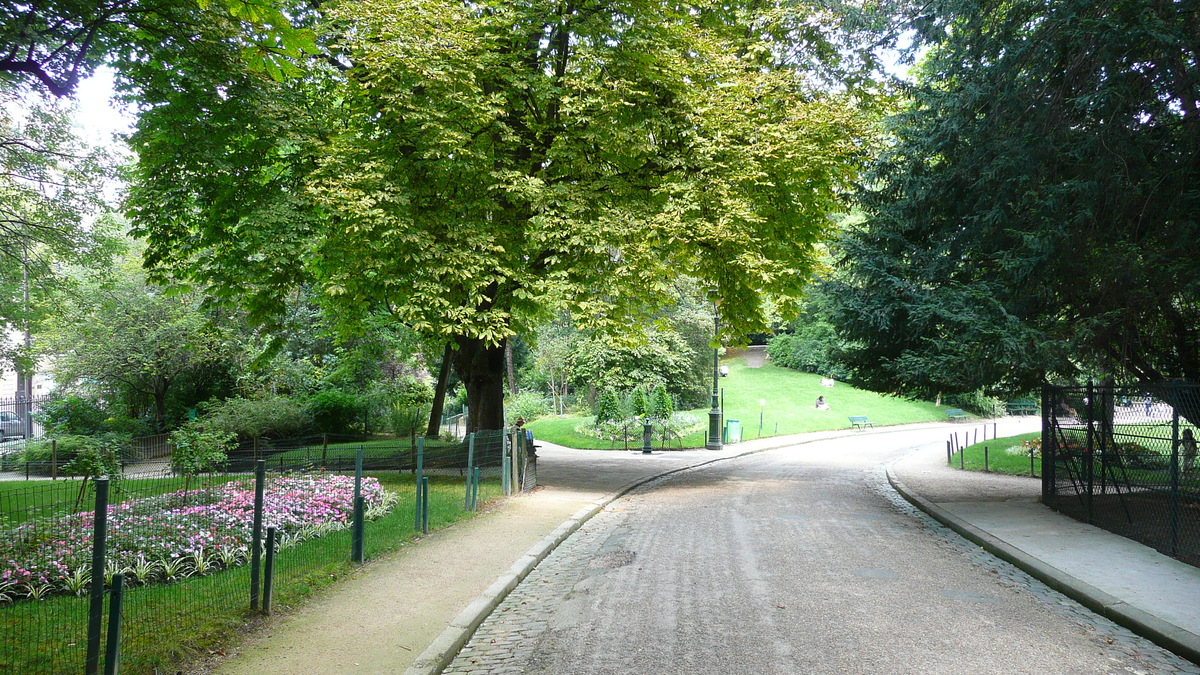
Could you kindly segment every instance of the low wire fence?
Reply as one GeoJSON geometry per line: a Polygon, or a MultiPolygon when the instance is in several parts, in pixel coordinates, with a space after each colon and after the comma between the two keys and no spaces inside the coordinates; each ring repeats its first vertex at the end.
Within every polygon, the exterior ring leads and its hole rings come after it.
{"type": "Polygon", "coordinates": [[[1200,467],[1196,467],[1197,423],[1200,419],[1200,386],[1177,383],[1129,386],[1048,387],[1043,390],[1043,483],[1043,502],[1068,515],[1135,540],[1192,565],[1200,566],[1200,467]]]}
{"type": "Polygon", "coordinates": [[[335,443],[248,448],[256,457],[233,452],[224,471],[188,477],[159,472],[89,480],[0,481],[0,672],[41,674],[117,672],[152,673],[167,670],[201,649],[214,646],[248,615],[295,603],[346,568],[394,548],[417,534],[461,519],[487,499],[531,488],[537,483],[531,436],[479,431],[460,443],[434,441],[335,443]]]}

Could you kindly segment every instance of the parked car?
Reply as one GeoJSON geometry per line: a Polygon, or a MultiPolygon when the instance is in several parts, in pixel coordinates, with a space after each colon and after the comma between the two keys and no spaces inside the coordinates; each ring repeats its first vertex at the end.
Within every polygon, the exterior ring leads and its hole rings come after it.
{"type": "Polygon", "coordinates": [[[11,411],[0,411],[0,443],[9,437],[16,436],[25,437],[25,427],[23,421],[20,416],[11,411]]]}

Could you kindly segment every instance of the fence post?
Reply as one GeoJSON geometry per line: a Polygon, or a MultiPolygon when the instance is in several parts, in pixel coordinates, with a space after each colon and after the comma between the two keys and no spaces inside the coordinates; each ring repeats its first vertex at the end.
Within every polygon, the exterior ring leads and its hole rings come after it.
{"type": "Polygon", "coordinates": [[[474,469],[474,451],[475,447],[474,438],[473,436],[468,439],[468,447],[466,471],[467,471],[466,491],[464,503],[464,509],[469,511],[473,510],[472,497],[472,481],[474,469]]]}
{"type": "Polygon", "coordinates": [[[948,439],[946,443],[947,458],[947,462],[948,466],[951,463],[952,459],[951,443],[948,439]]]}
{"type": "Polygon", "coordinates": [[[250,608],[253,612],[259,608],[262,541],[262,527],[264,504],[265,476],[266,461],[259,458],[256,462],[255,479],[255,495],[252,531],[251,568],[250,591],[250,608]]]}
{"type": "Polygon", "coordinates": [[[364,542],[365,516],[364,500],[362,496],[362,471],[364,448],[360,445],[357,451],[356,459],[355,484],[353,507],[353,514],[352,545],[351,558],[353,562],[361,564],[364,558],[363,547],[364,542]]]}
{"type": "Polygon", "coordinates": [[[275,546],[277,531],[274,526],[267,527],[266,550],[266,556],[264,568],[264,581],[262,601],[262,613],[269,615],[271,611],[271,603],[273,584],[274,565],[275,553],[275,546]]]}
{"type": "Polygon", "coordinates": [[[1086,404],[1087,418],[1087,428],[1085,454],[1085,461],[1087,492],[1085,501],[1086,507],[1086,524],[1093,524],[1094,470],[1094,416],[1093,412],[1094,398],[1094,382],[1089,379],[1087,387],[1087,400],[1086,404]]]}
{"type": "Polygon", "coordinates": [[[113,576],[110,598],[109,617],[106,641],[105,666],[105,675],[117,675],[119,659],[121,614],[122,614],[124,577],[123,573],[118,573],[113,576]]]}
{"type": "Polygon", "coordinates": [[[477,465],[473,470],[470,503],[470,510],[474,512],[477,508],[478,495],[480,476],[480,469],[477,465]]]}
{"type": "Polygon", "coordinates": [[[985,472],[990,472],[989,455],[989,448],[985,444],[984,449],[984,463],[985,467],[984,468],[985,472]]]}
{"type": "Polygon", "coordinates": [[[429,528],[429,477],[423,476],[421,480],[420,499],[422,503],[421,512],[422,516],[420,529],[423,534],[428,534],[429,528]]]}
{"type": "Polygon", "coordinates": [[[57,439],[51,439],[51,476],[52,480],[56,480],[57,474],[57,439]]]}
{"type": "Polygon", "coordinates": [[[508,444],[509,440],[507,434],[501,433],[502,475],[502,487],[504,495],[508,497],[511,493],[510,472],[510,459],[508,449],[508,444]]]}
{"type": "Polygon", "coordinates": [[[89,606],[88,629],[85,671],[86,675],[98,675],[100,663],[101,633],[104,597],[104,581],[109,483],[107,477],[95,479],[95,503],[93,522],[91,580],[89,586],[89,606]]]}
{"type": "Polygon", "coordinates": [[[417,439],[417,445],[415,475],[417,491],[417,495],[416,506],[414,512],[414,530],[420,530],[422,522],[421,489],[423,475],[424,453],[425,437],[422,436],[417,439]]]}
{"type": "Polygon", "coordinates": [[[1169,384],[1171,393],[1172,415],[1172,437],[1171,470],[1170,476],[1171,486],[1169,497],[1169,517],[1171,537],[1171,552],[1173,556],[1178,554],[1179,524],[1179,500],[1180,434],[1178,396],[1179,392],[1177,387],[1169,384]]]}

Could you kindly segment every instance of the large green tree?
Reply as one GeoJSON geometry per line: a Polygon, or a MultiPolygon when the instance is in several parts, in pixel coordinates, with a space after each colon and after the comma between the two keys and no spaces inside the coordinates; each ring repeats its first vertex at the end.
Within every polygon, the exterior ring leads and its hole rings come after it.
{"type": "Polygon", "coordinates": [[[43,350],[53,357],[55,380],[65,387],[80,389],[114,402],[124,402],[133,418],[147,410],[157,431],[166,430],[168,397],[179,387],[188,387],[203,401],[217,392],[211,391],[211,385],[228,377],[228,367],[237,360],[239,343],[214,324],[212,317],[201,309],[202,298],[197,294],[164,294],[161,289],[147,286],[136,261],[125,261],[115,278],[84,283],[61,308],[49,328],[43,350]]]}
{"type": "Polygon", "coordinates": [[[30,382],[34,366],[33,341],[47,312],[52,310],[71,279],[61,272],[64,264],[104,266],[113,250],[112,222],[104,216],[103,184],[108,168],[99,151],[85,146],[75,135],[68,107],[33,96],[22,100],[18,89],[0,81],[0,330],[0,363],[18,373],[18,396],[31,396],[30,382]],[[22,331],[25,337],[17,344],[10,343],[9,335],[22,331]]]}
{"type": "Polygon", "coordinates": [[[813,264],[813,244],[826,232],[827,218],[865,153],[870,126],[854,89],[823,87],[818,77],[848,71],[841,33],[806,5],[760,12],[755,6],[637,0],[616,5],[539,0],[527,3],[372,0],[329,5],[320,35],[330,58],[309,61],[305,78],[275,84],[237,67],[221,34],[180,47],[186,58],[168,68],[152,64],[126,71],[148,107],[134,140],[140,162],[130,205],[149,247],[148,262],[160,278],[197,278],[266,319],[298,279],[316,280],[333,315],[349,325],[380,311],[435,341],[449,341],[471,404],[469,429],[500,426],[505,341],[564,309],[587,328],[621,333],[632,319],[673,301],[671,281],[685,271],[701,279],[721,303],[725,329],[735,337],[763,327],[763,293],[795,297],[813,264]]]}
{"type": "Polygon", "coordinates": [[[861,197],[869,219],[849,229],[840,246],[843,265],[831,293],[840,300],[837,317],[859,377],[879,389],[927,394],[970,391],[983,386],[1022,391],[1049,379],[1099,371],[1146,381],[1200,380],[1200,274],[1196,274],[1200,232],[1200,8],[1194,3],[1147,0],[1018,0],[1003,3],[943,0],[932,3],[917,25],[928,50],[906,109],[891,120],[892,148],[880,159],[861,197]]]}

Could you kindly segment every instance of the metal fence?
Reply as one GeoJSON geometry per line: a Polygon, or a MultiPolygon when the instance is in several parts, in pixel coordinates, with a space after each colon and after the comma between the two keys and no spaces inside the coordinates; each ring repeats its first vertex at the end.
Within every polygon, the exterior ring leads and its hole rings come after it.
{"type": "Polygon", "coordinates": [[[0,398],[0,452],[4,451],[3,446],[14,438],[20,437],[32,440],[41,437],[44,433],[41,424],[36,421],[35,414],[41,411],[42,404],[50,399],[50,395],[42,395],[29,398],[20,397],[0,398]]]}
{"type": "Polygon", "coordinates": [[[1145,544],[1192,565],[1200,566],[1200,468],[1196,468],[1197,424],[1200,420],[1200,386],[1171,383],[1134,386],[1047,387],[1043,391],[1043,502],[1061,512],[1145,544]]]}
{"type": "Polygon", "coordinates": [[[224,471],[187,477],[129,467],[126,476],[86,482],[75,479],[0,482],[0,672],[40,674],[116,672],[154,673],[168,670],[201,648],[211,647],[251,615],[296,602],[344,568],[397,547],[419,532],[451,523],[486,499],[531,488],[536,484],[536,462],[526,435],[479,431],[461,443],[329,442],[284,448],[276,444],[234,452],[224,471]]]}

